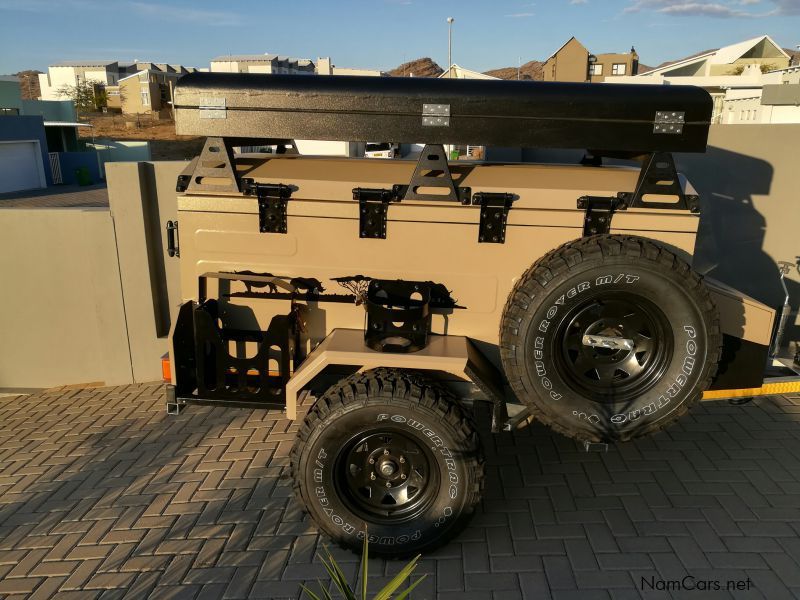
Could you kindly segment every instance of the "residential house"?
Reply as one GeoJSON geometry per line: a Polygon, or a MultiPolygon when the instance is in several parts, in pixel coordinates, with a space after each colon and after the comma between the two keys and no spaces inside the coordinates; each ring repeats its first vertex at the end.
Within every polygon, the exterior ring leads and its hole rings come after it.
{"type": "Polygon", "coordinates": [[[254,55],[235,55],[219,56],[210,61],[210,71],[218,72],[284,74],[288,73],[307,74],[313,74],[315,70],[314,63],[308,59],[301,59],[271,54],[258,54],[254,55]]]}
{"type": "Polygon", "coordinates": [[[184,73],[172,69],[163,71],[160,66],[147,63],[152,68],[144,68],[134,73],[121,78],[117,86],[110,86],[106,88],[107,96],[107,107],[112,111],[117,110],[125,114],[149,114],[153,116],[169,116],[175,83],[184,73]]]}
{"type": "Polygon", "coordinates": [[[638,72],[639,58],[634,48],[627,54],[615,53],[593,54],[579,41],[573,36],[546,60],[543,67],[543,81],[574,82],[601,82],[621,76],[634,75],[638,72]]]}
{"type": "Polygon", "coordinates": [[[764,76],[771,72],[782,71],[790,66],[791,57],[767,35],[762,36],[665,64],[639,75],[614,78],[610,83],[627,83],[661,85],[693,85],[702,87],[709,92],[714,100],[713,121],[718,123],[729,122],[724,109],[726,95],[733,101],[738,101],[739,93],[728,95],[728,90],[753,90],[750,97],[761,96],[756,90],[760,90],[765,83],[772,83],[764,76]]]}
{"type": "Polygon", "coordinates": [[[317,75],[342,75],[365,76],[387,76],[387,73],[379,70],[338,67],[333,64],[330,57],[322,57],[317,59],[315,71],[317,75]]]}
{"type": "Polygon", "coordinates": [[[74,87],[80,82],[92,82],[101,87],[117,85],[119,78],[119,67],[117,61],[69,61],[55,64],[48,67],[48,72],[39,75],[39,80],[41,93],[40,100],[61,100],[65,97],[60,93],[65,87],[74,87]]]}
{"type": "Polygon", "coordinates": [[[726,124],[775,124],[800,123],[800,65],[769,72],[762,76],[763,86],[754,88],[727,88],[725,92],[720,122],[726,124]]]}

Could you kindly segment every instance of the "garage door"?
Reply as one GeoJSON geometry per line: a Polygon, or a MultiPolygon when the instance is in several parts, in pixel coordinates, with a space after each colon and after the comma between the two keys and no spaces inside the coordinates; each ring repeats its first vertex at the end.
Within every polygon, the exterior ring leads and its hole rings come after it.
{"type": "Polygon", "coordinates": [[[0,192],[8,192],[45,187],[40,177],[42,166],[42,158],[37,142],[1,142],[0,147],[0,192]]]}

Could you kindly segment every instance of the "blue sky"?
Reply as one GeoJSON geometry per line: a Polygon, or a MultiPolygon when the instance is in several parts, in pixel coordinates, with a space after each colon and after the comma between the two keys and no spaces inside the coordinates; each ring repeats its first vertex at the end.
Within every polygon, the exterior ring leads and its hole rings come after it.
{"type": "Polygon", "coordinates": [[[800,0],[500,0],[354,0],[326,1],[288,0],[271,1],[139,0],[0,0],[0,75],[32,67],[44,70],[49,64],[63,60],[104,59],[125,61],[135,59],[207,67],[210,59],[216,55],[270,52],[308,58],[329,55],[338,66],[389,69],[414,58],[429,56],[444,66],[447,62],[447,16],[454,16],[453,61],[480,71],[535,59],[544,59],[574,34],[593,52],[623,52],[635,45],[643,63],[651,65],[768,33],[783,47],[795,48],[800,42],[800,0]]]}

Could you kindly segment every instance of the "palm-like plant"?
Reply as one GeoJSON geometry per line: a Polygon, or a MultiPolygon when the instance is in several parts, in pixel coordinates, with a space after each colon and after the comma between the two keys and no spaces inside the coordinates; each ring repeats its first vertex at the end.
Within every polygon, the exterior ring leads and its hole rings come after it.
{"type": "MultiPolygon", "coordinates": [[[[327,547],[323,548],[326,556],[319,557],[339,593],[344,600],[370,600],[368,596],[368,542],[366,534],[364,540],[361,563],[359,571],[360,577],[360,586],[351,587],[342,570],[336,562],[327,547]]],[[[419,583],[425,579],[425,575],[416,580],[412,584],[397,595],[393,596],[411,575],[416,568],[421,555],[417,555],[387,584],[371,600],[405,600],[419,583]]],[[[311,600],[333,600],[333,596],[322,583],[318,582],[320,590],[319,596],[302,584],[302,589],[311,600]]]]}

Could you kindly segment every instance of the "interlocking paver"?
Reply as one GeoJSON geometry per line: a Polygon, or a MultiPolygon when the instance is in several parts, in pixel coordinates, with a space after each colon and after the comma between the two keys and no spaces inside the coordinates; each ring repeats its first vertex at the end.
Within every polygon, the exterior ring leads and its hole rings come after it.
{"type": "MultiPolygon", "coordinates": [[[[287,476],[288,453],[298,426],[275,412],[191,406],[178,418],[165,415],[163,389],[156,383],[111,388],[50,391],[31,396],[0,400],[0,596],[10,598],[78,597],[83,598],[298,598],[300,583],[326,576],[316,556],[324,542],[293,500],[287,476]]],[[[488,458],[486,498],[466,531],[422,561],[418,571],[429,574],[414,598],[549,598],[640,597],[641,577],[751,578],[756,588],[735,598],[797,598],[800,583],[800,398],[768,397],[743,406],[706,402],[672,428],[647,439],[610,448],[604,453],[587,453],[577,444],[536,425],[518,432],[483,436],[488,458]]],[[[370,560],[371,579],[375,586],[390,579],[403,564],[370,560]]],[[[353,575],[359,564],[354,554],[331,548],[347,573],[353,575]]]]}

